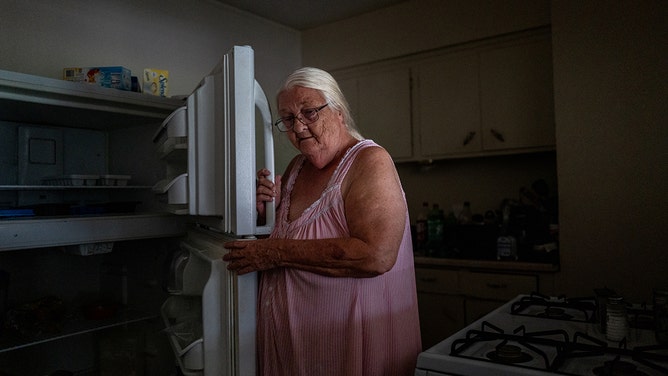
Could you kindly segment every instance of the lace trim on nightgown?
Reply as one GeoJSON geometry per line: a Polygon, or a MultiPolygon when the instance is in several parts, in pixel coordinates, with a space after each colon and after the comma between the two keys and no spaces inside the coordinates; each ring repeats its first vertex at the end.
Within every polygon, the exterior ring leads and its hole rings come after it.
{"type": "MultiPolygon", "coordinates": [[[[290,196],[283,198],[281,205],[284,205],[284,210],[282,214],[283,223],[289,226],[293,223],[298,221],[310,213],[315,207],[319,205],[328,192],[336,188],[342,183],[339,181],[337,182],[339,176],[341,172],[340,170],[351,153],[352,153],[363,146],[374,142],[371,140],[362,140],[357,143],[348,149],[337,165],[337,167],[329,180],[326,187],[318,198],[297,217],[292,221],[289,220],[289,216],[291,203],[291,198],[290,196]]],[[[303,154],[298,156],[295,166],[295,170],[291,172],[287,184],[287,192],[291,192],[298,176],[306,161],[306,158],[303,154]]],[[[313,217],[316,218],[318,213],[313,217]]]]}

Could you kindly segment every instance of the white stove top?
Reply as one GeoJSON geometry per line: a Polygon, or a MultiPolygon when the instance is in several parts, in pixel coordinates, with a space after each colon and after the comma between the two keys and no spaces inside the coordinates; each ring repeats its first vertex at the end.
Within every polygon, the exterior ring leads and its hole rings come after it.
{"type": "MultiPolygon", "coordinates": [[[[527,295],[522,295],[505,304],[489,314],[419,355],[415,376],[436,375],[538,375],[556,374],[577,375],[597,375],[596,368],[602,366],[605,360],[615,360],[616,354],[575,357],[558,357],[566,360],[554,362],[559,353],[554,345],[555,341],[572,342],[577,337],[577,344],[594,345],[608,345],[608,348],[619,348],[619,343],[607,341],[598,324],[590,322],[582,311],[564,309],[558,313],[571,316],[571,321],[529,316],[531,314],[543,314],[546,308],[527,308],[522,310],[523,315],[511,314],[512,305],[527,295]],[[511,364],[493,361],[493,350],[504,340],[498,338],[506,335],[512,335],[506,344],[516,346],[523,354],[515,359],[519,362],[511,364]],[[489,340],[466,342],[467,334],[480,334],[489,340]],[[533,334],[530,341],[524,341],[518,338],[523,334],[533,334]],[[499,335],[494,328],[498,328],[504,332],[499,335]],[[551,370],[545,369],[551,365],[557,365],[551,370]],[[453,344],[456,350],[456,354],[452,354],[453,344]]],[[[626,340],[628,349],[656,344],[654,332],[650,330],[630,328],[626,340]]],[[[666,374],[629,359],[636,367],[636,375],[662,375],[666,374]]],[[[665,350],[660,354],[668,355],[665,350]]],[[[662,367],[668,367],[664,361],[662,367]]],[[[626,360],[623,356],[619,360],[626,360]]]]}

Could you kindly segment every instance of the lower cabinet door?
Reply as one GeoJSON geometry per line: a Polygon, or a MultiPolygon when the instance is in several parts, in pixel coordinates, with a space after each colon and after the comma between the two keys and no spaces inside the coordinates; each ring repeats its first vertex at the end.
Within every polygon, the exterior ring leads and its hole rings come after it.
{"type": "Polygon", "coordinates": [[[418,299],[420,323],[423,351],[442,341],[464,327],[465,320],[464,309],[464,301],[462,297],[433,293],[418,292],[418,299]]]}

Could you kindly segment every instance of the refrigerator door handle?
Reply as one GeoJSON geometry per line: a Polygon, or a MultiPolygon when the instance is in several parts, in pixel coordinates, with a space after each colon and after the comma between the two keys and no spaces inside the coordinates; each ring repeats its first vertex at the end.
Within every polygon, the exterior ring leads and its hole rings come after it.
{"type": "MultiPolygon", "coordinates": [[[[255,105],[259,110],[262,117],[264,140],[265,162],[264,166],[270,171],[269,179],[274,180],[274,167],[275,169],[273,134],[270,108],[268,104],[267,98],[263,90],[256,80],[254,83],[254,95],[255,105]]],[[[261,235],[271,234],[275,221],[275,202],[271,201],[266,203],[266,225],[256,227],[256,234],[261,235]]]]}

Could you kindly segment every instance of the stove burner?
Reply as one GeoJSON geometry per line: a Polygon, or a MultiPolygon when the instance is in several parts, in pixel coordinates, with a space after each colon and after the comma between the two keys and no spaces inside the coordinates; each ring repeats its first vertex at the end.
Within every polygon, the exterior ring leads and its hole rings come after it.
{"type": "Polygon", "coordinates": [[[569,320],[573,318],[573,316],[569,314],[565,313],[565,309],[556,307],[547,307],[544,312],[537,314],[537,317],[540,317],[554,319],[569,320]]]}
{"type": "Polygon", "coordinates": [[[600,366],[593,369],[594,375],[601,376],[647,376],[647,374],[641,371],[637,370],[637,366],[631,363],[625,361],[615,360],[605,361],[603,366],[600,366]]]}
{"type": "Polygon", "coordinates": [[[511,304],[511,314],[550,319],[570,321],[591,322],[594,320],[594,314],[596,310],[595,300],[592,298],[572,298],[568,299],[564,297],[555,298],[543,296],[532,292],[532,296],[525,296],[511,304]]]}
{"type": "Polygon", "coordinates": [[[513,345],[504,344],[497,347],[496,350],[489,352],[487,355],[488,358],[493,361],[503,363],[522,363],[527,362],[533,359],[533,357],[527,353],[522,351],[520,347],[513,345]]]}

